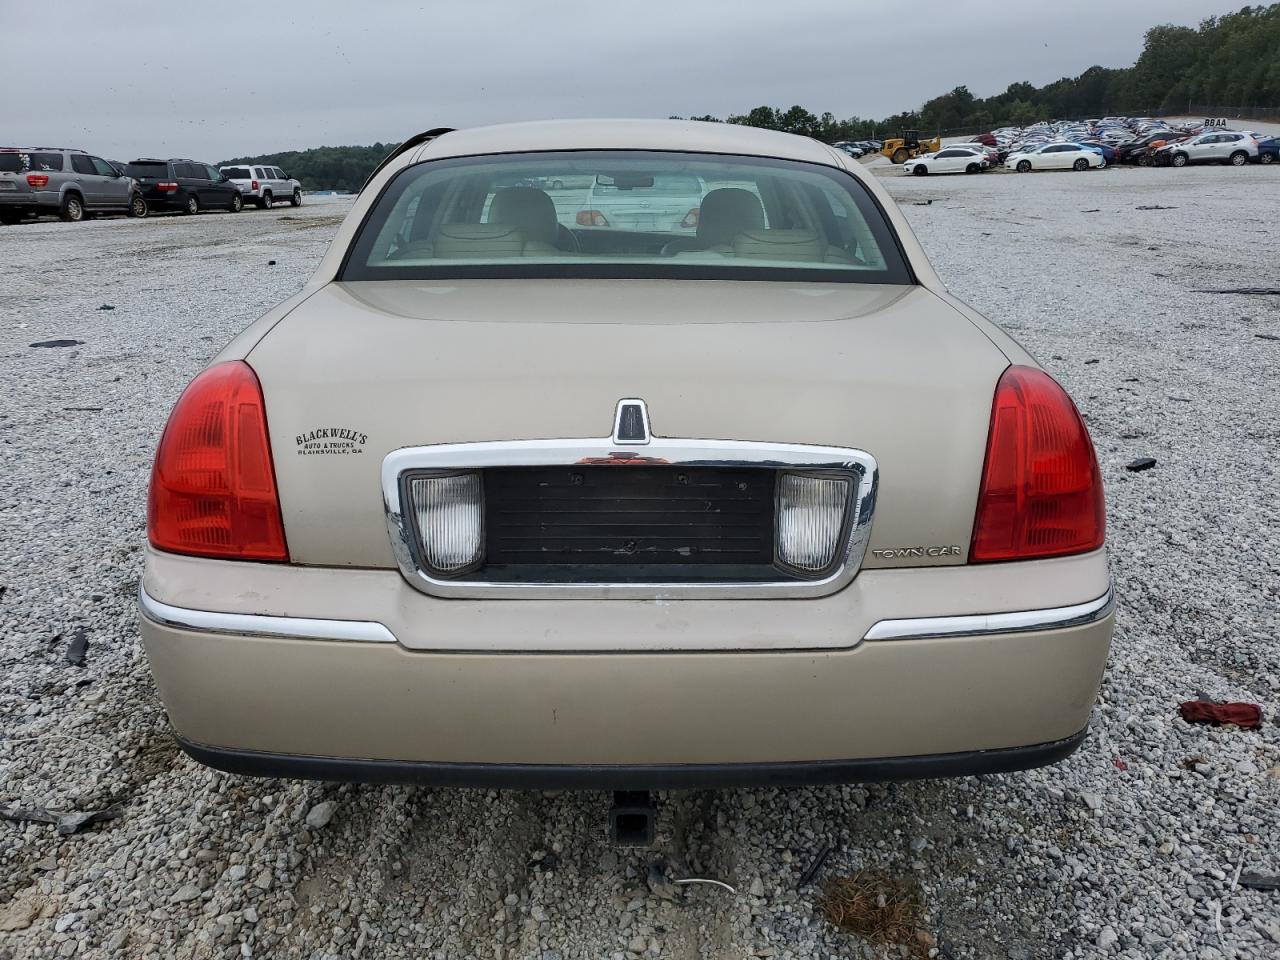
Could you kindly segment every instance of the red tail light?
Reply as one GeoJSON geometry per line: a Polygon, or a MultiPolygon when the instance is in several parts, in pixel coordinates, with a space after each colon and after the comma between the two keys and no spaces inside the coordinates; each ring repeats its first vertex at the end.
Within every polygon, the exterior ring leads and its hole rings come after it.
{"type": "Polygon", "coordinates": [[[691,208],[682,220],[680,224],[681,228],[694,228],[698,225],[700,213],[700,208],[691,208]]]}
{"type": "Polygon", "coordinates": [[[970,555],[971,563],[1051,557],[1087,552],[1101,547],[1105,538],[1105,506],[1099,467],[1089,433],[1069,396],[1047,373],[1031,367],[1013,365],[1004,372],[996,389],[970,555]]]}
{"type": "Polygon", "coordinates": [[[175,192],[178,188],[178,184],[175,182],[158,182],[155,186],[160,192],[175,192]]]}
{"type": "Polygon", "coordinates": [[[43,189],[49,184],[49,178],[47,175],[39,174],[30,174],[25,178],[29,186],[36,189],[43,189]]]}
{"type": "Polygon", "coordinates": [[[173,409],[158,447],[152,474],[148,508],[148,537],[155,549],[191,555],[249,560],[284,561],[288,558],[268,436],[264,402],[257,377],[246,362],[233,360],[208,368],[192,381],[173,409]]]}
{"type": "Polygon", "coordinates": [[[609,222],[602,212],[596,210],[581,210],[576,213],[576,224],[580,226],[599,227],[609,227],[609,222]]]}
{"type": "Polygon", "coordinates": [[[251,190],[256,192],[259,188],[259,181],[255,179],[251,181],[251,190]]]}

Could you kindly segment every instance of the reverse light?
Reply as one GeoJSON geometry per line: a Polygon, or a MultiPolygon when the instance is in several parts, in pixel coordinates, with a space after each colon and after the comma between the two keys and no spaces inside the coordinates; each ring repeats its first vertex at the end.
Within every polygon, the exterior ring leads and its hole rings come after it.
{"type": "Polygon", "coordinates": [[[44,189],[48,184],[50,179],[47,175],[41,174],[27,174],[26,181],[29,187],[36,189],[44,189]]]}
{"type": "Polygon", "coordinates": [[[483,484],[478,472],[446,475],[415,477],[409,480],[409,493],[416,521],[418,541],[424,563],[430,572],[446,575],[454,575],[470,569],[480,561],[483,548],[483,484]]]}
{"type": "Polygon", "coordinates": [[[833,565],[841,545],[850,490],[850,480],[843,478],[816,477],[799,474],[782,474],[778,479],[776,545],[778,562],[800,574],[819,575],[833,565]]]}
{"type": "Polygon", "coordinates": [[[578,226],[598,227],[607,227],[610,225],[608,220],[603,213],[597,210],[581,210],[576,213],[575,220],[578,226]]]}
{"type": "Polygon", "coordinates": [[[243,361],[230,361],[211,366],[193,379],[174,407],[160,441],[153,468],[148,505],[148,537],[157,550],[198,556],[247,560],[286,561],[288,557],[268,435],[263,396],[255,372],[243,361]]]}
{"type": "Polygon", "coordinates": [[[1086,426],[1067,393],[1047,373],[1029,366],[1009,366],[996,386],[969,561],[976,563],[1061,556],[1089,552],[1102,546],[1105,539],[1105,503],[1099,467],[1086,426]]]}

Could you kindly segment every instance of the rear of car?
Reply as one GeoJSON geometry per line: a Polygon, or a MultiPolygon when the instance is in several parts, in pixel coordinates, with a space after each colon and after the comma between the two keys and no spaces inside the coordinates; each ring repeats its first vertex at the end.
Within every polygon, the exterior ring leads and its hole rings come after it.
{"type": "Polygon", "coordinates": [[[239,189],[246,203],[257,205],[262,195],[264,180],[258,173],[252,165],[237,165],[223,165],[218,169],[225,176],[239,189]]]}
{"type": "Polygon", "coordinates": [[[150,159],[138,159],[126,164],[126,174],[136,181],[143,196],[150,208],[157,211],[180,210],[184,208],[186,200],[185,186],[178,177],[174,164],[166,160],[150,159]]]}
{"type": "Polygon", "coordinates": [[[580,227],[623,229],[650,232],[690,234],[697,228],[701,198],[706,192],[704,183],[697,177],[677,174],[632,176],[600,174],[593,178],[583,208],[576,214],[575,225],[580,227]]]}
{"type": "Polygon", "coordinates": [[[60,203],[60,183],[65,166],[65,158],[61,151],[20,148],[0,148],[0,222],[11,223],[27,216],[58,212],[60,203]]]}
{"type": "Polygon", "coordinates": [[[1086,428],[1065,392],[1003,333],[947,295],[888,195],[851,160],[813,141],[740,128],[658,121],[582,121],[450,132],[387,163],[360,196],[309,286],[245,332],[181,396],[158,447],[150,494],[141,630],[157,684],[184,750],[209,765],[255,774],[472,785],[642,788],[847,781],[1011,770],[1061,759],[1082,741],[1105,661],[1112,620],[1100,474],[1086,428]],[[585,175],[628,193],[683,178],[679,204],[700,211],[692,231],[665,213],[580,223],[604,194],[558,203],[537,185],[585,175]]]}

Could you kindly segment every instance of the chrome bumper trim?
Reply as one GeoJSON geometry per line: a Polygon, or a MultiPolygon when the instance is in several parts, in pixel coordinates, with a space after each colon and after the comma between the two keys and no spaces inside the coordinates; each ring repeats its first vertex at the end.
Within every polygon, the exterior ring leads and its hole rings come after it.
{"type": "Polygon", "coordinates": [[[1109,588],[1100,598],[1085,603],[1062,607],[1005,613],[884,620],[879,621],[870,628],[864,636],[864,640],[888,640],[951,637],[1052,630],[1089,624],[1103,619],[1113,611],[1115,603],[1113,590],[1109,588]]]}
{"type": "Polygon", "coordinates": [[[731,467],[767,467],[782,471],[830,471],[850,478],[853,493],[847,506],[847,532],[836,563],[828,574],[809,580],[784,577],[760,582],[599,582],[485,581],[482,571],[449,579],[431,575],[421,564],[412,520],[407,511],[403,477],[419,470],[463,471],[508,466],[568,466],[583,463],[598,463],[637,453],[641,447],[618,448],[612,438],[540,440],[443,444],[394,450],[384,458],[381,473],[385,514],[394,554],[407,583],[426,594],[446,598],[500,599],[570,598],[581,599],[775,599],[825,596],[841,590],[853,580],[861,566],[870,534],[878,482],[878,467],[873,455],[858,449],[790,444],[651,436],[642,454],[653,461],[672,466],[731,467]]]}
{"type": "Polygon", "coordinates": [[[138,606],[142,616],[156,624],[209,633],[377,643],[397,643],[396,638],[386,626],[379,622],[338,620],[218,612],[177,607],[155,600],[139,585],[138,606]]]}

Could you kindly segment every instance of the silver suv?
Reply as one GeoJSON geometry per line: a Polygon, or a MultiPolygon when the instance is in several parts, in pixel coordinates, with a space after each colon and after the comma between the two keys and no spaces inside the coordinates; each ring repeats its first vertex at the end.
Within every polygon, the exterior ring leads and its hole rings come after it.
{"type": "Polygon", "coordinates": [[[229,178],[240,190],[246,203],[252,203],[262,209],[269,209],[274,203],[288,201],[295,207],[302,204],[301,182],[289,177],[280,167],[254,163],[224,165],[219,168],[221,173],[229,178]]]}
{"type": "Polygon", "coordinates": [[[95,213],[126,213],[132,217],[145,217],[149,209],[135,180],[122,174],[108,161],[76,149],[43,147],[29,148],[0,148],[0,223],[14,224],[24,217],[55,213],[65,221],[80,221],[95,213]]]}

